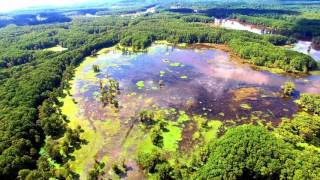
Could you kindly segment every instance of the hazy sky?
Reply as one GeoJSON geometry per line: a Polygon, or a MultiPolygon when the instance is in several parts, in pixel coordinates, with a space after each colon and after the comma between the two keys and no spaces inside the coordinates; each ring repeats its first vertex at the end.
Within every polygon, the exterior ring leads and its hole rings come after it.
{"type": "Polygon", "coordinates": [[[0,12],[6,12],[19,9],[31,7],[42,6],[59,6],[76,4],[86,2],[90,0],[0,0],[0,12]]]}

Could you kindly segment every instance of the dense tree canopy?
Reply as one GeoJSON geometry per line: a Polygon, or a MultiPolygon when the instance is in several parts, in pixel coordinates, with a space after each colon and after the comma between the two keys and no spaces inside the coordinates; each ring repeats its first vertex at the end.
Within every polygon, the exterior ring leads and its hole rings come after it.
{"type": "MultiPolygon", "coordinates": [[[[117,36],[111,30],[106,33],[101,31],[99,36],[89,33],[85,36],[80,35],[82,31],[76,29],[79,27],[72,24],[66,24],[65,27],[74,28],[73,35],[79,33],[77,37],[82,39],[86,44],[81,47],[77,44],[73,46],[69,46],[70,49],[66,52],[49,53],[41,50],[36,51],[35,56],[31,54],[38,48],[33,48],[35,41],[41,44],[43,35],[52,36],[53,34],[64,41],[73,41],[73,36],[69,37],[65,35],[57,33],[40,33],[39,39],[28,41],[31,38],[38,32],[48,29],[57,32],[65,30],[59,25],[54,25],[18,28],[16,27],[9,27],[1,29],[0,44],[4,51],[7,49],[13,49],[6,54],[1,53],[1,57],[7,57],[12,56],[12,58],[1,58],[1,62],[6,62],[0,70],[1,78],[1,82],[0,93],[2,97],[0,101],[1,111],[0,116],[1,122],[0,137],[1,135],[0,148],[0,177],[7,178],[14,178],[20,169],[32,169],[36,167],[36,160],[38,156],[38,151],[43,143],[44,135],[58,136],[60,130],[63,130],[63,118],[59,112],[55,109],[56,99],[52,98],[42,103],[45,99],[49,98],[50,92],[56,90],[61,92],[66,84],[61,81],[68,81],[71,76],[63,72],[71,66],[75,66],[81,62],[85,56],[90,55],[94,50],[113,45],[118,42],[117,36]],[[16,37],[10,36],[10,34],[17,34],[21,35],[16,37]],[[26,54],[16,53],[15,49],[26,54]],[[11,43],[6,43],[8,39],[12,39],[11,43]],[[56,89],[61,86],[60,90],[56,89]],[[28,47],[32,47],[30,51],[28,47]],[[26,59],[20,57],[26,57],[26,59]],[[42,107],[38,108],[42,104],[42,107]]],[[[103,28],[108,27],[115,29],[123,26],[121,21],[115,22],[111,17],[107,22],[103,22],[104,26],[103,28]]],[[[103,23],[100,21],[92,21],[87,25],[103,23]]],[[[53,96],[59,96],[59,93],[53,96]]]]}
{"type": "Polygon", "coordinates": [[[300,105],[308,111],[312,113],[320,115],[320,95],[312,94],[302,94],[300,100],[300,105]]]}
{"type": "Polygon", "coordinates": [[[286,159],[290,157],[290,153],[291,147],[275,137],[262,127],[256,127],[248,125],[238,127],[228,130],[225,135],[212,145],[210,149],[209,157],[207,162],[199,171],[196,176],[196,178],[203,179],[211,179],[215,178],[222,179],[242,179],[253,178],[262,179],[266,178],[275,179],[279,178],[283,163],[284,165],[286,159]]]}
{"type": "Polygon", "coordinates": [[[307,143],[312,144],[316,146],[320,146],[320,117],[318,116],[314,116],[310,115],[307,113],[300,113],[295,116],[292,120],[286,119],[288,120],[283,120],[280,125],[276,130],[277,133],[286,141],[294,144],[301,143],[307,143]]]}

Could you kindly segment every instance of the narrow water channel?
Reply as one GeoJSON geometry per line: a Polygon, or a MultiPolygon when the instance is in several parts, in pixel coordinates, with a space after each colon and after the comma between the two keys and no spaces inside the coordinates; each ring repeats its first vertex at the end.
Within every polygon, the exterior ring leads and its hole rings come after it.
{"type": "MultiPolygon", "coordinates": [[[[271,32],[266,29],[259,28],[258,26],[247,24],[241,23],[235,20],[229,19],[215,19],[214,24],[216,26],[222,27],[227,29],[242,30],[248,31],[251,32],[258,34],[270,34],[271,32]]],[[[295,42],[293,49],[292,47],[292,50],[303,53],[309,55],[315,60],[318,62],[320,62],[320,51],[313,48],[311,48],[310,50],[311,45],[311,41],[298,40],[296,44],[295,42]]]]}

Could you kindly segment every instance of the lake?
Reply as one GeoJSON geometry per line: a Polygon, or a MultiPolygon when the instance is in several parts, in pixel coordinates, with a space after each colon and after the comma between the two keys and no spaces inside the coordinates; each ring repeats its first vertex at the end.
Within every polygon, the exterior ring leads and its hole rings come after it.
{"type": "MultiPolygon", "coordinates": [[[[83,177],[95,159],[104,160],[108,165],[124,157],[131,168],[127,176],[141,179],[143,174],[134,160],[137,150],[140,146],[147,152],[150,142],[149,137],[139,126],[136,120],[142,110],[165,110],[166,113],[173,112],[177,115],[189,118],[200,117],[210,120],[220,121],[228,125],[248,123],[261,124],[271,123],[272,126],[277,126],[282,118],[290,117],[298,110],[298,106],[294,102],[294,98],[282,98],[280,85],[289,80],[294,81],[297,87],[296,97],[301,93],[320,93],[320,76],[314,75],[301,78],[296,78],[289,76],[273,74],[269,72],[256,70],[249,65],[243,64],[233,60],[231,55],[219,49],[214,49],[211,45],[200,44],[185,48],[179,48],[162,44],[154,44],[144,53],[122,52],[114,49],[110,49],[95,57],[89,57],[77,68],[75,77],[71,84],[72,89],[71,94],[63,100],[64,104],[62,111],[70,120],[69,126],[74,127],[80,125],[85,130],[83,136],[88,140],[89,144],[83,146],[80,150],[75,152],[76,161],[71,163],[71,167],[83,177]],[[101,84],[108,90],[107,79],[113,79],[119,82],[120,93],[115,96],[120,105],[117,110],[112,104],[105,106],[101,101],[101,84]],[[96,74],[93,70],[93,65],[98,65],[100,69],[96,74]]],[[[173,149],[187,150],[197,143],[193,138],[193,132],[188,130],[190,126],[189,121],[176,124],[172,115],[173,124],[169,124],[171,129],[168,133],[169,151],[173,149]],[[175,132],[179,135],[175,139],[171,134],[175,132]]]]}
{"type": "MultiPolygon", "coordinates": [[[[165,45],[155,45],[148,49],[148,53],[124,53],[116,51],[111,51],[106,54],[98,56],[97,60],[87,65],[76,79],[76,86],[79,92],[75,95],[82,98],[86,101],[80,102],[84,110],[88,106],[95,105],[94,109],[104,111],[100,108],[101,104],[97,99],[100,89],[98,81],[111,77],[120,83],[121,95],[118,96],[120,105],[127,107],[126,103],[135,103],[134,107],[130,107],[131,114],[125,115],[129,117],[149,106],[145,106],[145,99],[152,99],[152,104],[167,108],[175,108],[193,113],[204,114],[210,118],[234,119],[240,116],[250,116],[252,111],[262,111],[269,108],[274,116],[267,118],[276,120],[284,116],[289,116],[291,111],[278,112],[279,108],[278,105],[284,105],[279,109],[288,109],[296,107],[292,101],[281,98],[277,95],[283,83],[290,80],[295,82],[299,92],[320,93],[320,76],[309,76],[302,78],[295,78],[288,76],[278,75],[265,71],[258,71],[253,69],[249,66],[232,61],[227,53],[220,50],[212,49],[202,46],[197,49],[180,49],[165,45]],[[248,97],[256,100],[249,100],[245,98],[238,102],[233,102],[233,97],[245,89],[256,92],[256,97],[248,97]],[[102,70],[97,74],[92,74],[92,67],[94,64],[99,66],[102,70]],[[249,103],[253,108],[249,111],[241,108],[241,103],[249,103]],[[88,79],[88,74],[97,76],[88,79]],[[221,118],[219,114],[226,114],[221,118]],[[140,83],[142,87],[137,86],[140,83]],[[229,107],[232,105],[236,107],[229,107]]],[[[95,114],[91,114],[92,116],[104,118],[102,112],[95,114]]]]}

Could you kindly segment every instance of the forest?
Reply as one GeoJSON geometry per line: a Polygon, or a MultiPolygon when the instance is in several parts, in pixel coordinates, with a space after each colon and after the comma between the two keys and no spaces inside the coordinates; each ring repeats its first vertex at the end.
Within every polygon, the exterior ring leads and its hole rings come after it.
{"type": "MultiPolygon", "coordinates": [[[[287,5],[284,10],[275,9],[240,8],[236,5],[231,8],[208,8],[195,14],[189,8],[169,11],[164,7],[157,13],[144,15],[134,18],[116,15],[111,12],[99,13],[107,16],[95,17],[77,16],[69,17],[58,14],[41,14],[48,19],[43,22],[26,21],[26,19],[36,18],[36,14],[22,17],[17,16],[9,22],[0,20],[0,82],[0,165],[0,178],[5,179],[79,179],[79,175],[70,167],[69,162],[75,158],[71,154],[89,142],[80,135],[85,132],[82,127],[70,128],[68,124],[70,120],[60,111],[63,104],[59,99],[70,95],[70,82],[74,77],[74,71],[87,56],[91,56],[101,49],[114,46],[118,44],[136,51],[150,47],[154,42],[164,40],[176,46],[182,43],[190,44],[205,43],[225,45],[235,54],[246,62],[257,66],[280,69],[289,74],[306,74],[318,69],[318,63],[308,55],[294,51],[285,47],[293,44],[300,38],[311,39],[313,48],[320,49],[320,22],[319,11],[312,11],[298,5],[287,5]],[[211,26],[212,16],[237,19],[241,22],[253,24],[274,30],[277,34],[260,35],[245,31],[230,30],[211,26]],[[53,52],[45,49],[60,46],[68,50],[53,52]],[[292,7],[300,7],[297,11],[291,11],[292,7]]],[[[295,97],[300,110],[290,118],[284,118],[279,125],[271,128],[266,126],[253,124],[233,125],[222,125],[219,129],[218,137],[210,137],[210,141],[197,146],[189,159],[184,159],[178,155],[169,159],[162,147],[162,135],[167,126],[155,112],[141,112],[139,124],[152,134],[152,143],[159,148],[151,152],[138,154],[137,162],[146,175],[156,179],[317,179],[320,175],[320,95],[307,93],[295,97]]],[[[98,179],[108,172],[103,172],[105,164],[97,161],[88,172],[90,179],[98,179]]],[[[125,166],[121,163],[112,167],[115,174],[122,174],[127,171],[125,166]]],[[[199,123],[203,129],[209,127],[209,121],[199,123]]],[[[118,14],[132,12],[120,10],[113,13],[118,14]]],[[[95,74],[100,72],[99,66],[94,66],[95,74]]],[[[112,98],[112,105],[118,106],[112,98]]],[[[320,6],[312,5],[312,10],[320,6]]]]}
{"type": "MultiPolygon", "coordinates": [[[[67,87],[68,80],[72,78],[72,69],[82,61],[85,56],[90,55],[92,51],[104,47],[113,45],[119,41],[114,31],[125,26],[126,21],[116,21],[111,18],[104,24],[100,29],[112,26],[114,28],[107,33],[102,30],[98,38],[94,33],[85,32],[91,30],[90,25],[97,25],[101,22],[92,22],[88,24],[87,29],[83,30],[78,28],[77,23],[85,23],[80,19],[73,24],[44,26],[19,28],[20,27],[9,27],[0,31],[4,32],[8,32],[12,34],[21,34],[17,37],[4,34],[1,39],[2,50],[9,49],[12,51],[1,54],[3,65],[1,69],[1,94],[3,97],[1,100],[1,121],[2,125],[1,132],[1,159],[0,157],[1,177],[12,179],[18,176],[18,169],[22,169],[35,168],[37,164],[43,165],[43,159],[39,159],[38,163],[35,161],[40,157],[38,153],[45,140],[45,136],[54,136],[55,138],[64,136],[64,127],[65,119],[56,107],[60,105],[57,101],[57,97],[61,96],[63,89],[67,87]],[[51,44],[56,37],[55,43],[59,43],[68,48],[68,52],[55,53],[38,50],[35,49],[47,46],[43,44],[51,44]],[[74,30],[70,31],[65,29],[67,27],[74,30]],[[5,42],[12,41],[10,46],[5,42]],[[34,39],[33,37],[36,37],[32,42],[27,39],[34,39]],[[81,34],[87,34],[83,37],[81,34]]],[[[70,132],[66,128],[65,132],[70,132]]],[[[40,176],[36,172],[35,175],[40,176]]]]}
{"type": "Polygon", "coordinates": [[[278,35],[271,35],[259,36],[252,33],[244,32],[238,32],[222,29],[208,29],[208,27],[204,25],[199,25],[197,21],[206,22],[202,16],[195,18],[195,16],[188,17],[181,17],[174,15],[168,14],[145,19],[139,22],[134,22],[132,26],[124,34],[124,38],[121,39],[120,44],[127,46],[131,46],[136,49],[145,48],[149,46],[154,40],[166,40],[173,43],[205,43],[228,44],[233,51],[253,64],[263,66],[280,68],[288,72],[307,72],[317,67],[316,62],[306,55],[277,47],[276,46],[290,44],[293,40],[287,37],[278,35]],[[184,23],[188,21],[193,23],[184,23]],[[245,41],[246,45],[242,45],[245,41]],[[177,18],[172,18],[173,15],[177,18]]]}

